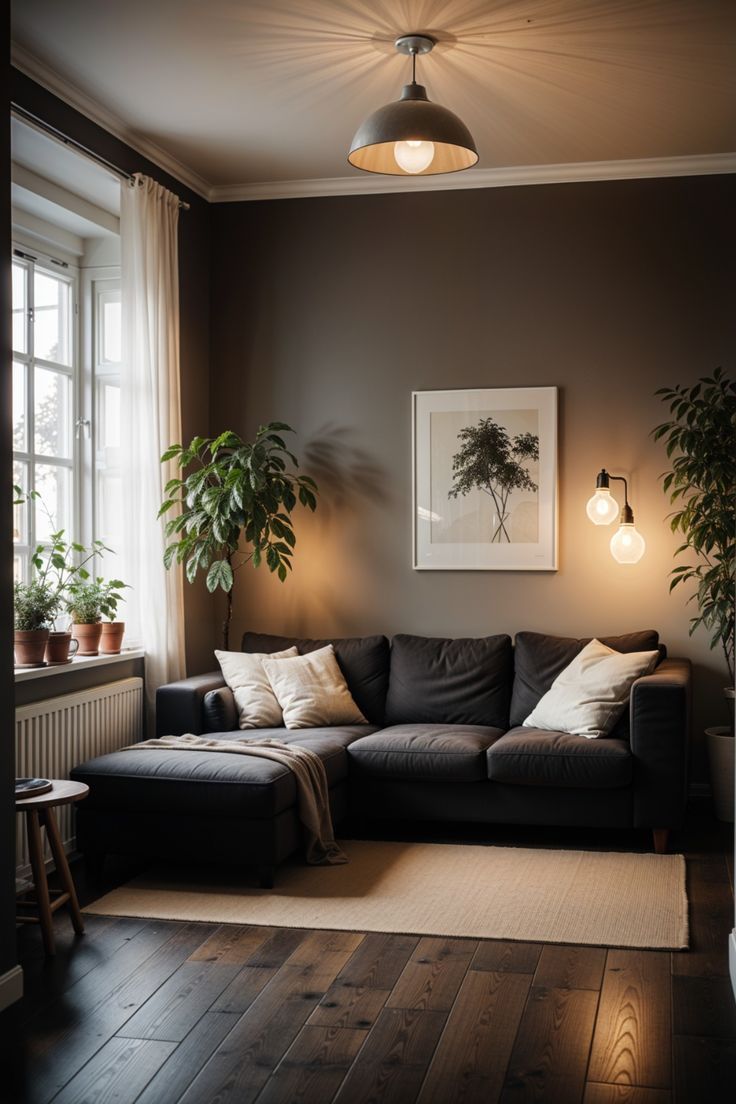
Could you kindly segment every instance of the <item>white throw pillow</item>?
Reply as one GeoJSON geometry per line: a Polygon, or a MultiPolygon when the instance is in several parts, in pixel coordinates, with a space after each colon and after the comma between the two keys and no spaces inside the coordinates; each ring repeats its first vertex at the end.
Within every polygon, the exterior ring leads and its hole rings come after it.
{"type": "Polygon", "coordinates": [[[333,646],[330,644],[323,648],[294,658],[263,657],[263,665],[279,704],[283,711],[284,724],[289,730],[342,724],[351,725],[363,725],[368,723],[352,697],[336,659],[333,646]]]}
{"type": "Polygon", "coordinates": [[[656,665],[659,653],[655,651],[620,653],[593,639],[557,677],[550,688],[524,722],[524,726],[595,738],[607,735],[612,729],[628,703],[632,685],[636,679],[651,672],[656,665]]]}
{"type": "MultiPolygon", "coordinates": [[[[280,727],[284,724],[282,712],[263,665],[267,653],[248,653],[215,650],[215,654],[227,684],[233,692],[238,713],[240,729],[280,727]]],[[[297,647],[271,654],[275,657],[290,657],[298,655],[297,647]]]]}

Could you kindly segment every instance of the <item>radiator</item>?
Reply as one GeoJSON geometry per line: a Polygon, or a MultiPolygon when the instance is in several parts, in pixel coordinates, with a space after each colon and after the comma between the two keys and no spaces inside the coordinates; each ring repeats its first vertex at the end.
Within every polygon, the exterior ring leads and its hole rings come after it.
{"type": "MultiPolygon", "coordinates": [[[[143,679],[128,678],[19,707],[15,712],[16,776],[67,779],[71,768],[86,760],[118,749],[143,739],[143,679]]],[[[22,880],[30,874],[30,868],[24,816],[17,817],[16,878],[22,880]]],[[[65,805],[54,810],[66,851],[74,848],[74,805],[65,805]]],[[[46,844],[47,863],[52,858],[46,844]]]]}

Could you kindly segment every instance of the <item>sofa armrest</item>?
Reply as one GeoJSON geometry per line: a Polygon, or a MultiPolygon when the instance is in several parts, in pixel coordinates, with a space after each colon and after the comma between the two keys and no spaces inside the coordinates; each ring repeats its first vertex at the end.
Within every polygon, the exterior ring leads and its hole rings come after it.
{"type": "Polygon", "coordinates": [[[177,735],[188,733],[198,735],[206,731],[203,709],[204,696],[210,691],[226,685],[221,673],[218,671],[193,677],[162,686],[156,692],[156,736],[177,735]]]}
{"type": "Polygon", "coordinates": [[[630,732],[631,748],[634,758],[634,797],[633,820],[635,827],[672,828],[680,826],[683,820],[687,796],[691,695],[691,662],[685,659],[665,659],[653,673],[637,680],[633,685],[630,702],[630,732]]]}

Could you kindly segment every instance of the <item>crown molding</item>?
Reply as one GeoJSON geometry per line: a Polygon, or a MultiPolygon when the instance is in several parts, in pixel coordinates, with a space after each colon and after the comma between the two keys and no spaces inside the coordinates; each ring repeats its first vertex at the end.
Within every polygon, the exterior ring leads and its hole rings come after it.
{"type": "Polygon", "coordinates": [[[154,163],[206,200],[216,203],[302,198],[473,189],[543,184],[588,182],[736,173],[736,153],[727,153],[687,156],[472,169],[452,174],[411,178],[361,174],[342,177],[249,183],[234,185],[213,185],[159,146],[133,131],[116,115],[101,105],[17,43],[11,45],[11,63],[29,77],[154,163]]]}
{"type": "Polygon", "coordinates": [[[11,43],[11,64],[17,69],[89,119],[122,141],[203,198],[210,199],[211,185],[198,174],[155,143],[131,130],[124,121],[56,72],[24,48],[16,43],[11,43]]]}
{"type": "Polygon", "coordinates": [[[710,155],[521,166],[486,169],[471,169],[461,173],[413,178],[363,175],[359,177],[345,177],[271,182],[211,187],[209,200],[216,203],[280,199],[473,189],[561,183],[604,181],[736,173],[736,152],[710,155]]]}

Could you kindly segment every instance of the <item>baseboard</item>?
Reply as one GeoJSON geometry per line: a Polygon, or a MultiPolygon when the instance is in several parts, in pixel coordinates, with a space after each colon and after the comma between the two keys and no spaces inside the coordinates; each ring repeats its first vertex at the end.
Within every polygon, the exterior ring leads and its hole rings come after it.
{"type": "Polygon", "coordinates": [[[736,929],[731,931],[729,938],[729,970],[732,989],[735,999],[736,997],[736,929]]]}
{"type": "Polygon", "coordinates": [[[23,997],[23,971],[21,966],[17,965],[0,977],[0,1012],[23,997]]]}

